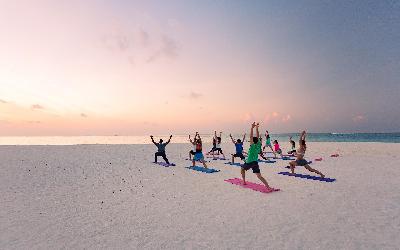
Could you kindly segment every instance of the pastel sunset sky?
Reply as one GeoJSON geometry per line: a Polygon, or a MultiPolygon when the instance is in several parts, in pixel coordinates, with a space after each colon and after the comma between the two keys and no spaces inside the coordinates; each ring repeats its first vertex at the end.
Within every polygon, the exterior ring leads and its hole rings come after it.
{"type": "Polygon", "coordinates": [[[210,1],[170,0],[166,1],[92,0],[0,0],[0,135],[132,135],[182,133],[197,131],[209,133],[214,131],[241,132],[254,120],[262,122],[262,126],[274,133],[299,131],[305,129],[311,132],[394,132],[400,130],[400,1],[391,0],[371,1],[255,1],[210,1]]]}

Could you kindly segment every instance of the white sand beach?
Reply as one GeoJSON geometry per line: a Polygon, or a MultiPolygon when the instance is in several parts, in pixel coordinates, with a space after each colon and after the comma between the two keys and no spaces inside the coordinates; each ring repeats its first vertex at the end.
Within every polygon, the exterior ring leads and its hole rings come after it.
{"type": "MultiPolygon", "coordinates": [[[[238,249],[399,249],[400,215],[400,144],[384,143],[325,143],[309,142],[306,159],[324,158],[321,162],[315,162],[311,165],[337,181],[330,183],[279,175],[288,162],[279,160],[274,164],[260,163],[261,172],[273,187],[280,188],[279,192],[265,194],[227,183],[223,180],[240,176],[239,167],[227,165],[222,161],[211,161],[209,167],[222,170],[218,173],[208,174],[185,169],[192,163],[185,160],[187,153],[192,147],[188,144],[171,144],[167,146],[167,156],[177,166],[167,168],[152,163],[155,145],[86,145],[64,146],[0,146],[0,249],[238,249]],[[341,154],[338,158],[328,157],[334,153],[341,154]]],[[[250,169],[247,173],[248,181],[260,183],[250,169]]],[[[226,142],[223,148],[226,153],[234,151],[233,144],[226,142]]],[[[301,167],[297,167],[295,172],[313,175],[301,167]]]]}

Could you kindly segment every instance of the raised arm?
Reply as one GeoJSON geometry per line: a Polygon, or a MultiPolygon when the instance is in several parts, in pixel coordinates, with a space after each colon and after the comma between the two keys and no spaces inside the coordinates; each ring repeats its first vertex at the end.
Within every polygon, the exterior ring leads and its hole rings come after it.
{"type": "Polygon", "coordinates": [[[257,123],[256,126],[256,132],[257,138],[260,138],[259,129],[259,123],[257,123]]]}
{"type": "Polygon", "coordinates": [[[306,131],[304,131],[301,133],[300,140],[305,140],[306,138],[306,131]]]}
{"type": "Polygon", "coordinates": [[[152,141],[153,144],[157,145],[154,140],[153,136],[151,135],[150,137],[152,141]]]}
{"type": "Polygon", "coordinates": [[[170,143],[172,136],[171,134],[169,138],[169,139],[166,143],[166,145],[170,143]]]}
{"type": "Polygon", "coordinates": [[[216,140],[217,138],[217,132],[215,130],[214,137],[216,140]]]}
{"type": "MultiPolygon", "coordinates": [[[[190,134],[189,136],[189,140],[191,144],[195,144],[194,143],[192,140],[190,134]]],[[[196,136],[195,137],[196,139],[196,136]]]]}
{"type": "Polygon", "coordinates": [[[243,143],[245,142],[246,134],[246,132],[243,136],[242,144],[243,143]]]}
{"type": "Polygon", "coordinates": [[[254,135],[253,137],[253,131],[255,126],[255,122],[254,121],[251,127],[250,134],[250,145],[254,144],[253,143],[253,139],[254,135]]]}
{"type": "Polygon", "coordinates": [[[230,137],[233,143],[236,144],[236,143],[233,138],[231,134],[230,133],[230,137]]]}

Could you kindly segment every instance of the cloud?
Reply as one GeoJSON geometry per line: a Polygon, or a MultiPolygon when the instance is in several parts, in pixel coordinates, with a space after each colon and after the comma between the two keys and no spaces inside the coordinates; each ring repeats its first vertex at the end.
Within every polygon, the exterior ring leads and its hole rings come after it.
{"type": "Polygon", "coordinates": [[[39,110],[44,109],[44,107],[38,104],[35,104],[31,106],[31,109],[34,110],[39,110]]]}
{"type": "Polygon", "coordinates": [[[357,122],[355,123],[360,122],[361,122],[365,120],[365,116],[361,115],[357,115],[352,118],[353,122],[357,122]]]}
{"type": "Polygon", "coordinates": [[[290,114],[281,114],[275,111],[271,112],[273,113],[267,113],[264,118],[264,122],[272,122],[277,123],[282,122],[284,123],[290,121],[292,118],[290,114]]]}
{"type": "Polygon", "coordinates": [[[104,35],[102,39],[102,43],[103,42],[105,47],[110,50],[113,51],[117,50],[121,52],[125,52],[130,49],[132,42],[133,44],[132,38],[125,34],[126,33],[119,32],[115,34],[104,35]]]}
{"type": "Polygon", "coordinates": [[[287,116],[282,117],[281,121],[282,119],[282,122],[287,122],[291,120],[291,115],[289,114],[285,115],[287,116]]]}
{"type": "Polygon", "coordinates": [[[253,114],[251,113],[245,113],[242,118],[243,121],[246,122],[251,122],[255,121],[255,118],[253,114]]]}
{"type": "Polygon", "coordinates": [[[148,63],[154,62],[162,58],[173,59],[178,58],[179,47],[177,42],[171,37],[165,34],[161,35],[158,39],[154,38],[148,31],[142,28],[137,29],[132,32],[121,28],[119,29],[112,30],[101,37],[101,42],[106,49],[113,52],[117,52],[121,55],[127,58],[128,62],[133,65],[141,60],[148,63]]]}
{"type": "Polygon", "coordinates": [[[89,116],[87,114],[83,113],[81,113],[80,116],[84,118],[87,118],[89,116]]]}
{"type": "Polygon", "coordinates": [[[0,103],[5,104],[9,103],[8,102],[2,99],[0,99],[0,103]]]}
{"type": "Polygon", "coordinates": [[[193,91],[189,94],[189,98],[192,99],[198,99],[202,97],[203,95],[201,93],[193,92],[193,91]]]}
{"type": "Polygon", "coordinates": [[[170,37],[169,36],[163,35],[162,39],[161,40],[161,44],[160,48],[153,53],[147,60],[148,64],[149,63],[153,62],[161,58],[175,59],[178,55],[179,47],[176,41],[170,37]]]}
{"type": "Polygon", "coordinates": [[[138,33],[138,40],[140,45],[144,47],[147,47],[150,42],[150,38],[148,32],[144,31],[146,30],[140,29],[138,33]]]}

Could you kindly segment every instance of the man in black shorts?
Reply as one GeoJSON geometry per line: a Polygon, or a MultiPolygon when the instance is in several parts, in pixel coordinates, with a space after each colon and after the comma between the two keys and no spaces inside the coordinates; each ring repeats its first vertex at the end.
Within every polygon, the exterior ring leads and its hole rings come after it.
{"type": "Polygon", "coordinates": [[[254,122],[252,125],[250,135],[250,146],[248,154],[248,157],[245,164],[241,167],[241,172],[243,180],[243,184],[246,185],[245,176],[245,171],[249,170],[251,168],[258,178],[263,182],[267,189],[274,191],[275,189],[269,186],[269,185],[263,176],[261,175],[260,170],[258,163],[258,157],[261,151],[261,143],[259,139],[259,124],[254,122]],[[256,137],[253,137],[254,132],[253,134],[254,126],[256,129],[256,137]]]}
{"type": "Polygon", "coordinates": [[[164,159],[167,164],[170,164],[169,161],[166,156],[165,150],[166,144],[167,146],[170,142],[172,137],[172,134],[169,139],[166,143],[165,142],[164,144],[162,139],[160,139],[159,143],[156,143],[153,138],[153,136],[150,136],[153,143],[154,144],[157,146],[158,150],[159,151],[155,153],[155,162],[157,162],[158,155],[159,156],[160,156],[164,159]]]}
{"type": "Polygon", "coordinates": [[[234,158],[238,157],[242,160],[244,161],[245,159],[245,157],[243,153],[243,144],[245,140],[246,134],[244,134],[243,139],[244,140],[237,139],[237,141],[234,140],[231,134],[230,133],[230,137],[235,146],[236,152],[235,154],[232,154],[232,163],[234,163],[234,158]]]}

